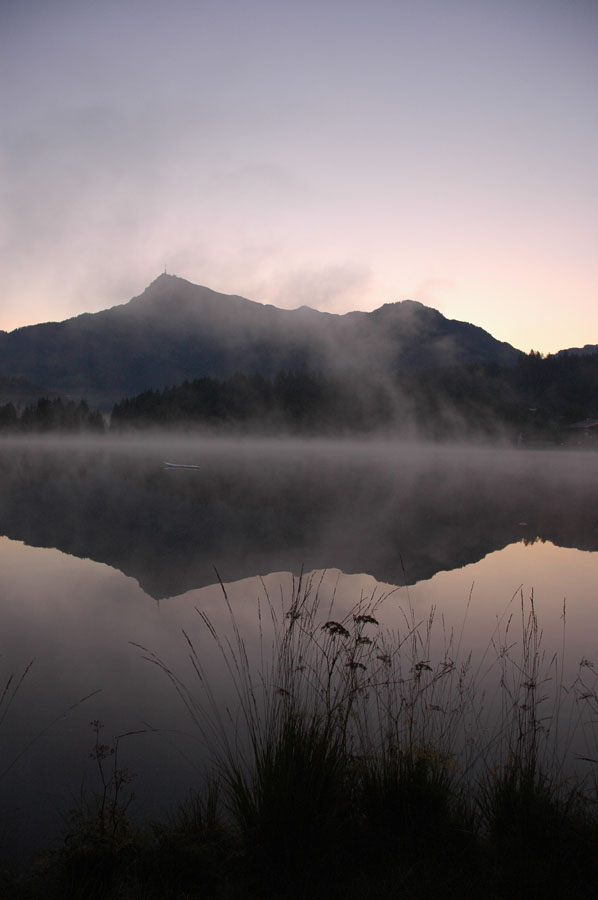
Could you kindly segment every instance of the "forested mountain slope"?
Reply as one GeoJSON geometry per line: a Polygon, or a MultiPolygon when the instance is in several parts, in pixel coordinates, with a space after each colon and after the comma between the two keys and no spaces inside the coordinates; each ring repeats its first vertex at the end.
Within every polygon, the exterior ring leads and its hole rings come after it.
{"type": "Polygon", "coordinates": [[[413,301],[386,304],[375,311],[334,315],[303,307],[291,311],[257,303],[238,296],[221,294],[171,275],[160,275],[141,295],[124,304],[93,314],[86,314],[58,323],[47,323],[0,333],[0,376],[24,378],[45,386],[47,390],[108,407],[124,396],[201,377],[228,378],[237,372],[273,376],[284,370],[296,371],[301,369],[344,376],[391,375],[402,370],[477,363],[513,364],[522,354],[474,325],[447,319],[438,312],[413,301]]]}

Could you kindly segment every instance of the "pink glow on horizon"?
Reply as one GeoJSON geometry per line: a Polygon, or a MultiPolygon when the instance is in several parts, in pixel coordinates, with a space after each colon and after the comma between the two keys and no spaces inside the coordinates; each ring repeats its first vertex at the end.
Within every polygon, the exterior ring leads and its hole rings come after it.
{"type": "Polygon", "coordinates": [[[584,0],[547,0],[542,4],[385,0],[347,5],[334,0],[296,6],[257,0],[249,10],[242,0],[187,0],[49,4],[28,0],[0,10],[0,93],[3,103],[0,257],[2,279],[0,329],[56,320],[122,303],[139,293],[164,269],[217,290],[289,308],[306,304],[338,314],[409,297],[438,308],[446,317],[469,321],[520,348],[547,351],[598,342],[596,238],[598,234],[598,117],[596,111],[598,5],[584,0]]]}

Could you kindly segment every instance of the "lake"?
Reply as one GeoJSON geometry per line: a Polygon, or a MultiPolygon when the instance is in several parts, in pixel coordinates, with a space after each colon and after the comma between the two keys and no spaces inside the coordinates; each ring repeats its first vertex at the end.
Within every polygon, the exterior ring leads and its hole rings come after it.
{"type": "MultiPolygon", "coordinates": [[[[557,683],[570,689],[580,671],[595,685],[592,663],[598,655],[598,454],[592,452],[398,444],[392,441],[277,440],[143,437],[133,439],[4,440],[0,445],[0,679],[15,675],[0,707],[0,838],[5,852],[24,854],[58,834],[82,792],[98,789],[97,772],[89,755],[95,739],[91,721],[101,721],[107,745],[119,734],[120,761],[134,772],[135,811],[141,818],[162,815],[201,783],[207,756],[200,735],[163,668],[150,662],[154,653],[192,692],[198,687],[183,629],[191,638],[223,709],[232,702],[221,659],[197,611],[206,611],[220,636],[231,635],[230,615],[221,583],[251,653],[259,653],[259,616],[270,604],[282,617],[301,577],[336,621],[363,597],[381,603],[376,614],[384,628],[401,629],[408,620],[423,628],[434,610],[433,637],[426,666],[452,633],[451,651],[474,655],[474,674],[492,707],[502,649],[516,654],[532,596],[547,666],[556,654],[544,691],[552,699],[557,683]],[[31,666],[13,696],[14,687],[32,659],[31,666]]],[[[563,714],[567,753],[584,775],[598,753],[578,723],[585,716],[578,683],[563,714]]]]}

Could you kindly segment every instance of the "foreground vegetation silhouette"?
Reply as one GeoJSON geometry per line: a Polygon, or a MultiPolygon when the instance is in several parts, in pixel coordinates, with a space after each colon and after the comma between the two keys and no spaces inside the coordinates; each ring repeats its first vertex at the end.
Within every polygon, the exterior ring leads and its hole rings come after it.
{"type": "Polygon", "coordinates": [[[342,618],[320,601],[317,582],[297,578],[290,603],[267,600],[258,606],[259,649],[249,648],[222,586],[230,617],[230,633],[220,634],[204,612],[198,615],[223,665],[236,701],[223,705],[218,682],[208,679],[195,638],[182,634],[195,679],[190,683],[148,648],[138,647],[144,659],[164,673],[212,753],[213,770],[170,821],[141,826],[131,819],[131,774],[119,763],[119,744],[127,735],[105,744],[100,722],[93,722],[93,757],[99,788],[72,811],[64,842],[23,875],[5,873],[0,896],[8,898],[198,898],[438,898],[467,897],[508,898],[593,897],[598,877],[598,681],[592,662],[583,658],[573,685],[562,683],[562,658],[545,659],[532,595],[498,624],[489,644],[493,658],[463,655],[459,636],[439,631],[433,613],[422,623],[407,609],[401,626],[389,633],[380,626],[379,611],[388,597],[363,599],[342,618]],[[558,730],[572,713],[586,740],[585,775],[573,772],[558,730]],[[498,715],[481,690],[482,674],[492,670],[498,687],[498,715]]]}

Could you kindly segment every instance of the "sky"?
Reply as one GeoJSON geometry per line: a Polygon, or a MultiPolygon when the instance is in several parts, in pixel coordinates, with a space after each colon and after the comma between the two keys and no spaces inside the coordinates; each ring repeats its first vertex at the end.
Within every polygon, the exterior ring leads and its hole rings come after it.
{"type": "Polygon", "coordinates": [[[137,295],[164,270],[201,285],[289,309],[305,304],[335,314],[410,298],[438,309],[449,318],[473,322],[520,349],[547,352],[598,341],[598,52],[598,2],[591,0],[226,0],[0,0],[0,330],[106,309],[137,295]]]}

